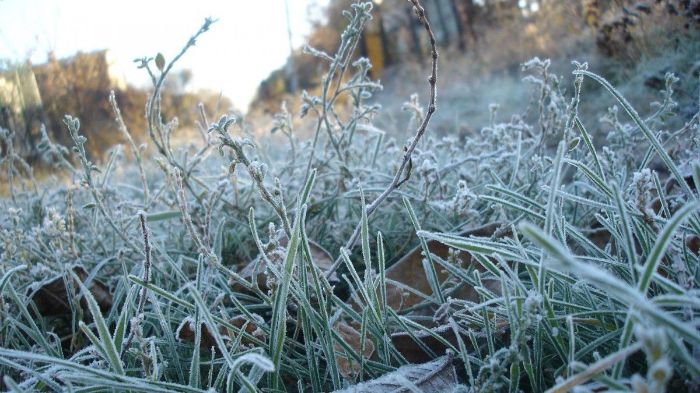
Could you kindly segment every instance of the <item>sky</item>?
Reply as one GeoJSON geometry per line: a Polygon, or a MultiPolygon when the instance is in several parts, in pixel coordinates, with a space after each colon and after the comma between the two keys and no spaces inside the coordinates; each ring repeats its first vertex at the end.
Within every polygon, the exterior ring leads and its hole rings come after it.
{"type": "MultiPolygon", "coordinates": [[[[206,17],[212,17],[219,20],[197,42],[180,61],[174,71],[189,69],[194,73],[188,90],[207,89],[222,93],[231,99],[237,108],[244,110],[254,95],[258,84],[272,71],[283,65],[289,53],[289,47],[284,0],[196,0],[192,1],[132,0],[111,1],[101,0],[0,0],[0,59],[23,61],[29,58],[35,64],[45,62],[47,53],[53,50],[58,58],[70,56],[78,51],[86,52],[108,48],[118,61],[118,69],[128,83],[138,86],[146,86],[147,78],[144,70],[137,70],[132,59],[155,55],[160,52],[168,59],[176,55],[192,34],[196,32],[206,17]]],[[[294,47],[302,46],[309,31],[308,11],[317,16],[328,0],[288,0],[294,47]]]]}

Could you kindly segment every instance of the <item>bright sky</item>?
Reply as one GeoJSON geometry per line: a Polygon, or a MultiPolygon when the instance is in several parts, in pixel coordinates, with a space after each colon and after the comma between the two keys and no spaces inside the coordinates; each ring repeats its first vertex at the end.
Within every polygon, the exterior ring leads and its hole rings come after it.
{"type": "MultiPolygon", "coordinates": [[[[105,1],[99,0],[0,0],[0,58],[21,61],[30,57],[35,64],[44,62],[48,51],[53,50],[59,58],[69,56],[80,50],[85,52],[106,48],[112,51],[127,82],[141,86],[146,84],[147,79],[143,70],[136,69],[133,59],[162,52],[167,59],[172,58],[208,16],[220,19],[181,60],[175,70],[189,68],[194,72],[189,88],[193,90],[204,88],[220,92],[232,99],[235,106],[245,111],[259,83],[273,70],[284,64],[289,52],[284,0],[198,0],[190,1],[138,0],[105,1]]],[[[302,45],[309,30],[307,10],[312,9],[316,13],[328,0],[289,0],[294,47],[302,45]]]]}

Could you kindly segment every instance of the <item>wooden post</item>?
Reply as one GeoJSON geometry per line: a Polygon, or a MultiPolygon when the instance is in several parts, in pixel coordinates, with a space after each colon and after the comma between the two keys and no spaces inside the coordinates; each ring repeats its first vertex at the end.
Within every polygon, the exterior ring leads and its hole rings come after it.
{"type": "Polygon", "coordinates": [[[288,0],[284,0],[286,17],[287,29],[289,48],[289,56],[288,61],[286,66],[286,70],[288,85],[287,92],[293,92],[297,90],[298,86],[296,70],[294,62],[294,51],[292,39],[292,34],[291,23],[288,0]]]}

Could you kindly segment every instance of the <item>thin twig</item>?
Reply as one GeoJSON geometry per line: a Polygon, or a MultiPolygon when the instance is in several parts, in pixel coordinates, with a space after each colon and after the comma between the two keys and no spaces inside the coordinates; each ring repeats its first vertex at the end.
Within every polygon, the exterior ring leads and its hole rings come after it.
{"type": "MultiPolygon", "coordinates": [[[[362,31],[369,19],[365,14],[368,10],[362,11],[356,10],[355,16],[346,28],[342,35],[343,39],[333,59],[322,51],[312,50],[314,54],[331,62],[328,72],[323,78],[322,82],[323,86],[320,100],[322,109],[312,108],[318,117],[312,147],[306,167],[304,178],[308,178],[311,171],[320,131],[323,127],[328,135],[329,141],[341,162],[345,161],[347,155],[342,152],[342,135],[340,140],[336,139],[333,132],[333,127],[328,117],[332,115],[335,119],[336,125],[340,125],[340,121],[333,109],[334,104],[342,92],[343,78],[351,61],[350,61],[358,45],[361,35],[352,33],[354,31],[362,31]],[[335,91],[331,93],[334,82],[336,83],[335,91]]],[[[349,89],[356,86],[348,86],[349,89]]]]}
{"type": "MultiPolygon", "coordinates": [[[[234,152],[234,164],[242,164],[246,169],[250,177],[256,186],[263,200],[269,204],[280,219],[284,230],[288,238],[291,238],[292,228],[280,193],[277,199],[264,183],[264,174],[254,167],[252,162],[243,149],[246,142],[231,138],[228,132],[228,128],[235,122],[235,119],[223,116],[218,123],[214,123],[210,126],[209,131],[216,131],[220,140],[221,146],[227,146],[234,152]]],[[[276,186],[279,192],[280,187],[276,186]]]]}
{"type": "Polygon", "coordinates": [[[84,145],[87,140],[83,135],[79,134],[80,126],[80,121],[76,118],[66,115],[64,118],[64,123],[67,127],[72,140],[73,139],[75,152],[84,171],[84,182],[92,195],[96,206],[99,211],[105,218],[107,222],[122,240],[133,250],[137,253],[142,253],[141,249],[137,246],[117,224],[115,219],[109,212],[103,201],[101,192],[95,184],[91,173],[96,170],[96,166],[92,162],[88,160],[86,151],[84,145]]]}
{"type": "MultiPolygon", "coordinates": [[[[145,253],[143,268],[143,280],[146,284],[150,284],[151,254],[151,248],[149,238],[149,232],[146,223],[147,219],[144,211],[139,211],[138,215],[143,236],[144,246],[144,255],[145,253]]],[[[140,316],[144,311],[148,292],[147,285],[144,285],[139,296],[139,301],[134,321],[139,321],[140,316]]],[[[121,349],[122,352],[129,347],[135,335],[137,327],[132,325],[129,336],[122,346],[121,349]]]]}
{"type": "MultiPolygon", "coordinates": [[[[410,178],[411,157],[418,143],[425,133],[428,125],[436,109],[436,98],[437,70],[438,55],[435,36],[422,6],[419,0],[407,0],[413,5],[415,13],[427,32],[430,40],[432,63],[432,71],[428,80],[430,87],[430,99],[427,114],[418,128],[414,137],[409,145],[404,148],[404,153],[400,165],[391,182],[387,187],[371,204],[367,206],[367,216],[369,217],[392,192],[397,189],[410,178]],[[403,172],[407,172],[405,176],[403,172]]],[[[352,235],[344,247],[346,249],[351,250],[359,237],[361,230],[361,223],[358,223],[352,235]]],[[[325,274],[327,278],[335,272],[342,262],[342,258],[338,257],[332,266],[325,274]]]]}
{"type": "Polygon", "coordinates": [[[159,153],[168,160],[169,164],[179,169],[183,175],[183,182],[185,186],[199,203],[203,203],[201,197],[194,189],[189,178],[192,168],[189,170],[175,160],[172,153],[164,128],[169,126],[162,123],[161,114],[161,92],[166,77],[176,62],[192,47],[196,44],[196,40],[203,34],[208,31],[211,26],[217,20],[210,18],[205,18],[205,21],[198,31],[190,38],[186,44],[174,58],[161,70],[161,74],[157,78],[150,68],[149,63],[151,59],[145,58],[140,60],[140,68],[145,68],[149,74],[154,85],[154,89],[146,104],[146,113],[147,127],[150,138],[156,147],[159,153]]]}
{"type": "Polygon", "coordinates": [[[139,148],[136,145],[124,121],[120,110],[116,101],[116,96],[114,90],[112,90],[108,98],[115,116],[115,118],[120,130],[127,140],[138,165],[141,180],[144,193],[144,206],[148,205],[149,193],[147,180],[139,148]]]}
{"type": "MultiPolygon", "coordinates": [[[[144,253],[145,255],[143,269],[143,280],[146,284],[150,282],[151,254],[151,248],[149,238],[149,233],[148,229],[146,225],[146,217],[145,212],[141,211],[137,214],[139,215],[140,224],[143,236],[144,246],[144,253]]],[[[137,313],[139,314],[143,313],[147,296],[147,288],[148,287],[144,286],[141,291],[137,313]]]]}

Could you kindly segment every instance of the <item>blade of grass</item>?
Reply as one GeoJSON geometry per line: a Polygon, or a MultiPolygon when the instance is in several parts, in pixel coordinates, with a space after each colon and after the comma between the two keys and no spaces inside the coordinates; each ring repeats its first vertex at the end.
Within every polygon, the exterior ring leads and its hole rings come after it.
{"type": "Polygon", "coordinates": [[[70,274],[79,287],[82,295],[86,300],[89,309],[92,315],[100,339],[100,343],[104,350],[107,361],[115,372],[120,375],[124,375],[125,374],[119,354],[100,309],[90,290],[86,287],[75,273],[71,269],[70,274]]]}
{"type": "Polygon", "coordinates": [[[592,79],[604,87],[618,102],[637,125],[662,161],[670,171],[687,197],[693,201],[696,197],[685,181],[679,170],[658,139],[649,128],[636,111],[622,95],[619,91],[618,91],[604,78],[594,73],[584,70],[577,70],[572,73],[575,75],[583,75],[592,79]]]}
{"type": "MultiPolygon", "coordinates": [[[[282,279],[274,295],[272,314],[271,329],[269,348],[273,365],[275,369],[279,369],[286,332],[287,308],[288,295],[290,282],[293,277],[293,270],[301,235],[300,234],[302,223],[306,214],[306,205],[302,205],[296,216],[296,219],[292,231],[292,235],[288,243],[282,274],[282,279]]],[[[274,378],[273,386],[278,386],[279,378],[274,378]]]]}
{"type": "MultiPolygon", "coordinates": [[[[423,261],[423,266],[426,274],[426,278],[431,288],[437,304],[441,304],[445,303],[446,299],[442,291],[428,245],[424,237],[419,237],[420,242],[425,258],[423,261]]],[[[403,199],[404,205],[409,215],[410,220],[417,234],[422,230],[417,217],[409,199],[404,196],[403,199]]]]}

